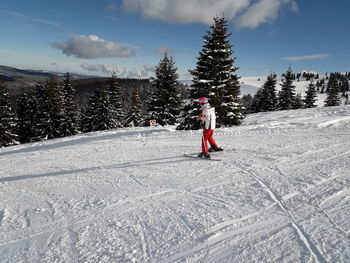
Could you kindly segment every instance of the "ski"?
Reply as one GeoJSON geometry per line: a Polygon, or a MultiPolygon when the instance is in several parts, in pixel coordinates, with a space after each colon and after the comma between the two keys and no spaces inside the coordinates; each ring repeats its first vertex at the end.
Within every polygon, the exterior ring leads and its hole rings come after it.
{"type": "Polygon", "coordinates": [[[222,161],[222,160],[215,157],[213,158],[214,157],[208,158],[204,158],[198,157],[198,154],[190,154],[186,153],[185,155],[184,153],[184,157],[194,158],[200,160],[216,161],[222,161]]]}

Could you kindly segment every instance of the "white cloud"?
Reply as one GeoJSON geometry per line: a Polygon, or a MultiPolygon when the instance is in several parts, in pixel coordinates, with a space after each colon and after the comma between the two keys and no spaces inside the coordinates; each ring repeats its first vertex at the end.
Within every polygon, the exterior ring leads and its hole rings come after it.
{"type": "Polygon", "coordinates": [[[317,54],[302,56],[285,57],[282,58],[287,60],[290,61],[294,61],[307,60],[322,59],[327,58],[331,56],[330,54],[322,53],[318,54],[317,54]]]}
{"type": "Polygon", "coordinates": [[[85,63],[80,65],[80,67],[84,70],[91,72],[94,72],[106,74],[110,74],[113,72],[119,72],[119,71],[116,65],[112,64],[87,64],[85,63]]]}
{"type": "Polygon", "coordinates": [[[134,52],[131,48],[119,43],[104,40],[94,35],[85,36],[84,34],[79,36],[75,36],[71,38],[65,43],[59,43],[55,42],[50,45],[53,47],[62,50],[63,54],[70,56],[74,56],[78,58],[82,58],[91,59],[107,57],[126,57],[135,56],[134,52]]]}
{"type": "Polygon", "coordinates": [[[256,2],[251,5],[246,9],[244,13],[235,19],[235,24],[237,28],[255,28],[263,23],[271,23],[277,19],[279,11],[283,8],[290,7],[293,11],[297,11],[298,9],[297,3],[293,0],[261,0],[256,2]]]}
{"type": "Polygon", "coordinates": [[[123,7],[127,10],[140,13],[145,17],[149,18],[158,19],[164,21],[176,23],[195,23],[212,24],[214,16],[224,14],[229,20],[247,7],[252,0],[175,0],[123,0],[123,7]]]}
{"type": "Polygon", "coordinates": [[[144,65],[142,69],[140,70],[131,70],[127,73],[126,77],[131,78],[148,78],[154,75],[155,67],[156,66],[148,65],[144,65]]]}
{"type": "Polygon", "coordinates": [[[85,63],[80,65],[81,68],[86,71],[102,74],[107,76],[112,74],[112,72],[115,72],[118,77],[125,78],[148,78],[152,75],[153,75],[155,67],[150,65],[144,65],[142,69],[140,70],[132,69],[134,70],[128,70],[124,67],[118,67],[117,65],[113,64],[89,64],[85,63]]]}
{"type": "Polygon", "coordinates": [[[139,13],[145,17],[175,23],[201,23],[209,25],[213,23],[213,17],[219,15],[219,16],[223,15],[229,20],[237,21],[237,28],[242,28],[246,27],[250,28],[254,28],[262,23],[272,22],[276,19],[280,10],[287,7],[293,10],[297,10],[298,6],[295,0],[175,0],[123,0],[123,8],[129,11],[139,13]]]}

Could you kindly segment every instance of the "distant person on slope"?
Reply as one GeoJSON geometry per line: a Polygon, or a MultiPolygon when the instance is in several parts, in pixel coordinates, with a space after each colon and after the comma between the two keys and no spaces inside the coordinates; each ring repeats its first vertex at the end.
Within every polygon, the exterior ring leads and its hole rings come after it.
{"type": "Polygon", "coordinates": [[[201,106],[201,112],[199,116],[198,115],[198,120],[201,120],[201,127],[203,128],[202,143],[202,151],[198,156],[198,157],[203,158],[210,158],[209,150],[210,152],[219,151],[223,151],[223,149],[217,146],[216,142],[215,141],[212,136],[213,136],[214,131],[216,124],[216,119],[215,108],[210,106],[210,105],[207,98],[203,97],[204,98],[200,98],[198,102],[201,106]],[[208,141],[211,147],[208,150],[208,141]]]}

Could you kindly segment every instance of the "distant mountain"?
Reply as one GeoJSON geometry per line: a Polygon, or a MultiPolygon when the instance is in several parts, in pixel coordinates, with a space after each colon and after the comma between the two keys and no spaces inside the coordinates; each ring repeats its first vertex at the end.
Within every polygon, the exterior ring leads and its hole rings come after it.
{"type": "MultiPolygon", "coordinates": [[[[4,80],[14,103],[16,95],[22,92],[29,92],[33,91],[35,84],[40,82],[44,82],[52,77],[57,77],[60,79],[64,78],[65,73],[52,72],[27,69],[21,69],[0,65],[0,79],[4,80]]],[[[103,77],[84,75],[70,73],[72,86],[76,89],[76,99],[81,107],[84,108],[88,99],[89,94],[91,94],[94,89],[105,87],[108,85],[109,77],[103,77]]],[[[119,79],[118,81],[122,89],[124,104],[129,106],[132,89],[137,88],[143,101],[146,101],[151,84],[149,79],[119,79]]]]}
{"type": "MultiPolygon", "coordinates": [[[[52,72],[48,71],[38,70],[25,69],[21,69],[0,65],[0,79],[6,82],[7,87],[12,91],[19,89],[24,89],[29,88],[35,85],[35,83],[46,81],[48,79],[55,76],[61,78],[63,77],[65,73],[52,72]]],[[[72,79],[79,79],[97,77],[95,76],[91,76],[75,74],[71,73],[72,79]]]]}

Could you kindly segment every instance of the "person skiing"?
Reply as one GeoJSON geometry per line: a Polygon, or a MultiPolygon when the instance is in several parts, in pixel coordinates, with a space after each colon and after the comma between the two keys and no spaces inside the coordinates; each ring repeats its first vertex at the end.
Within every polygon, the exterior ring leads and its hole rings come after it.
{"type": "Polygon", "coordinates": [[[197,119],[202,121],[201,122],[201,127],[203,128],[202,143],[202,151],[198,156],[198,157],[203,158],[211,158],[209,152],[223,151],[222,147],[218,147],[213,137],[214,130],[216,125],[216,119],[215,108],[210,106],[210,105],[207,98],[203,97],[198,100],[199,103],[201,107],[201,112],[197,119]],[[208,148],[208,141],[210,145],[210,148],[208,148]]]}

